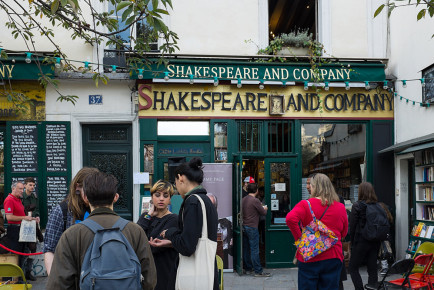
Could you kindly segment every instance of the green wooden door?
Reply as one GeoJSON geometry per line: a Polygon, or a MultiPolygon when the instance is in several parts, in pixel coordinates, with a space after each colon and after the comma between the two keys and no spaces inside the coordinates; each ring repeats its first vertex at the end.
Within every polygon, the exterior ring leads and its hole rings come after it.
{"type": "Polygon", "coordinates": [[[268,207],[266,222],[266,251],[265,255],[266,263],[266,267],[272,268],[289,267],[294,266],[292,262],[295,252],[294,239],[287,226],[285,220],[287,214],[292,208],[298,200],[296,192],[296,174],[295,170],[296,158],[265,158],[265,201],[268,207]]]}
{"type": "Polygon", "coordinates": [[[130,220],[133,218],[133,182],[132,178],[133,174],[132,165],[132,134],[131,125],[127,124],[113,125],[102,125],[83,125],[83,166],[95,167],[104,172],[112,174],[118,179],[118,192],[120,196],[118,201],[114,205],[114,211],[124,218],[130,220]]]}
{"type": "Polygon", "coordinates": [[[236,271],[241,276],[243,272],[243,259],[242,248],[243,243],[242,226],[242,208],[241,204],[242,200],[242,172],[243,168],[242,155],[238,156],[234,156],[233,165],[233,224],[233,235],[234,251],[233,255],[234,259],[234,267],[236,271]]]}

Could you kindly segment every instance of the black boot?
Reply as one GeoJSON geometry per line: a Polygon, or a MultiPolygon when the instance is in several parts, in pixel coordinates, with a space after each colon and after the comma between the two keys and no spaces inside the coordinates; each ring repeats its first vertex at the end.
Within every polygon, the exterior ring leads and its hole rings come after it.
{"type": "Polygon", "coordinates": [[[36,281],[36,277],[34,276],[33,275],[31,271],[27,271],[25,276],[27,280],[34,281],[36,281]]]}

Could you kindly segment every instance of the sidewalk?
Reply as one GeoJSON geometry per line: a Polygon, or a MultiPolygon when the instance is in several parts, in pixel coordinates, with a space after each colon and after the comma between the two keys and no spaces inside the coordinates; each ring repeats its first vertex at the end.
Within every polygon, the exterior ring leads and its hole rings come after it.
{"type": "MultiPolygon", "coordinates": [[[[267,278],[258,278],[247,275],[240,276],[236,273],[224,273],[224,290],[235,290],[239,289],[246,290],[256,290],[265,289],[270,290],[297,289],[297,283],[298,268],[283,268],[281,269],[266,269],[266,272],[272,273],[272,276],[267,278]]],[[[32,290],[44,290],[46,285],[47,277],[38,277],[37,281],[31,283],[33,286],[32,290]]],[[[354,289],[350,276],[348,274],[347,281],[344,281],[344,288],[349,290],[354,289]]],[[[364,283],[367,283],[368,275],[365,267],[360,270],[364,283]]]]}

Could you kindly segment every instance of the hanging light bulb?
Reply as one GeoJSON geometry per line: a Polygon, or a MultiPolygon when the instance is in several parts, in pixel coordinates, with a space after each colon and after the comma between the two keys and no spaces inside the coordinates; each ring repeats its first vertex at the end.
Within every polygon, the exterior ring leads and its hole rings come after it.
{"type": "Polygon", "coordinates": [[[282,81],[282,87],[286,87],[286,83],[288,83],[286,81],[282,81]]]}
{"type": "Polygon", "coordinates": [[[219,82],[218,77],[214,77],[214,86],[216,86],[216,88],[219,84],[219,82]]]}
{"type": "Polygon", "coordinates": [[[85,69],[89,69],[89,63],[90,62],[86,61],[84,62],[85,68],[85,69]]]}
{"type": "Polygon", "coordinates": [[[383,89],[386,90],[388,89],[388,81],[384,81],[383,85],[383,89]]]}
{"type": "Polygon", "coordinates": [[[32,63],[31,62],[32,53],[28,52],[26,54],[25,62],[28,64],[32,63]]]}
{"type": "Polygon", "coordinates": [[[165,74],[164,79],[165,81],[169,81],[169,72],[164,72],[164,76],[165,74]]]}
{"type": "Polygon", "coordinates": [[[402,80],[402,84],[403,88],[406,88],[407,86],[406,80],[402,80]]]}
{"type": "Polygon", "coordinates": [[[345,84],[345,88],[346,90],[350,90],[350,86],[348,81],[346,81],[345,84]]]}
{"type": "Polygon", "coordinates": [[[425,78],[422,78],[420,79],[422,87],[424,88],[425,86],[425,78]]]}
{"type": "Polygon", "coordinates": [[[304,90],[306,90],[307,92],[308,88],[308,82],[304,82],[304,90]]]}
{"type": "Polygon", "coordinates": [[[242,84],[241,79],[238,79],[237,84],[237,88],[241,88],[242,86],[242,84]]]}
{"type": "Polygon", "coordinates": [[[138,79],[143,79],[143,69],[138,69],[138,79]]]}
{"type": "Polygon", "coordinates": [[[264,89],[264,83],[261,79],[259,87],[260,90],[264,89]]]}
{"type": "Polygon", "coordinates": [[[56,57],[56,61],[55,66],[58,70],[59,69],[61,68],[61,58],[60,57],[56,57]]]}
{"type": "Polygon", "coordinates": [[[329,91],[330,87],[329,86],[329,82],[325,82],[325,86],[324,87],[325,91],[329,91]]]}
{"type": "Polygon", "coordinates": [[[117,69],[116,65],[112,65],[111,67],[111,71],[114,75],[116,73],[116,69],[117,69]]]}
{"type": "Polygon", "coordinates": [[[189,75],[190,82],[189,80],[190,84],[194,84],[194,78],[192,74],[189,75]]]}
{"type": "Polygon", "coordinates": [[[365,81],[365,88],[366,90],[370,90],[370,86],[369,81],[365,81]]]}

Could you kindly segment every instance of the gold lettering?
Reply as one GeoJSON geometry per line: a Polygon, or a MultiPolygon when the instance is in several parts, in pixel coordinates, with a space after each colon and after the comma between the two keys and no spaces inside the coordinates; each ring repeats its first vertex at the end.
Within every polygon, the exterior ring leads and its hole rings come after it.
{"type": "Polygon", "coordinates": [[[343,69],[347,76],[347,80],[350,80],[350,71],[352,70],[348,69],[343,69]]]}
{"type": "Polygon", "coordinates": [[[243,70],[244,75],[244,79],[251,79],[250,74],[250,68],[248,68],[244,67],[243,70]]]}
{"type": "Polygon", "coordinates": [[[241,70],[238,66],[236,69],[235,76],[236,79],[240,78],[241,80],[242,76],[241,70]]]}
{"type": "Polygon", "coordinates": [[[173,77],[175,74],[174,70],[174,66],[173,64],[169,64],[167,67],[167,68],[169,72],[169,77],[173,77]]]}
{"type": "Polygon", "coordinates": [[[203,75],[205,76],[209,76],[209,73],[210,67],[203,67],[203,75]]]}
{"type": "Polygon", "coordinates": [[[281,76],[283,80],[288,79],[289,75],[289,73],[287,69],[281,69],[281,76]]]}
{"type": "Polygon", "coordinates": [[[223,74],[225,73],[226,69],[225,67],[219,67],[219,78],[222,78],[223,74]]]}
{"type": "Polygon", "coordinates": [[[260,69],[256,68],[252,68],[252,79],[256,79],[260,78],[258,76],[258,70],[260,69]]]}
{"type": "Polygon", "coordinates": [[[322,80],[324,80],[326,75],[327,75],[327,70],[325,69],[320,69],[321,77],[322,80]]]}
{"type": "Polygon", "coordinates": [[[336,73],[337,77],[335,78],[340,79],[338,78],[343,79],[344,79],[344,75],[342,71],[343,70],[340,70],[336,69],[336,73]]]}
{"type": "Polygon", "coordinates": [[[5,70],[5,66],[4,65],[0,67],[0,73],[3,79],[5,77],[5,73],[4,75],[5,70]]]}
{"type": "Polygon", "coordinates": [[[280,80],[280,69],[278,68],[272,68],[272,79],[280,80]]]}
{"type": "Polygon", "coordinates": [[[300,69],[294,69],[293,72],[293,76],[295,80],[299,80],[300,78],[300,76],[297,77],[296,75],[296,71],[299,76],[300,72],[300,69]]]}
{"type": "Polygon", "coordinates": [[[227,77],[228,79],[232,79],[233,78],[232,73],[233,75],[233,67],[228,67],[227,70],[227,77]]]}
{"type": "Polygon", "coordinates": [[[268,68],[266,68],[265,71],[263,79],[265,80],[266,79],[271,79],[271,78],[268,68]]]}
{"type": "Polygon", "coordinates": [[[217,67],[213,67],[212,66],[211,71],[213,75],[213,76],[218,77],[217,67]]]}
{"type": "Polygon", "coordinates": [[[336,79],[335,74],[334,75],[333,70],[330,69],[329,71],[329,75],[328,79],[331,80],[332,79],[336,79]]]}
{"type": "Polygon", "coordinates": [[[195,66],[194,69],[194,76],[196,77],[200,77],[202,76],[200,72],[200,69],[201,71],[202,67],[195,66]]]}
{"type": "Polygon", "coordinates": [[[186,72],[186,76],[189,76],[193,74],[192,71],[191,67],[189,66],[188,65],[186,72]]]}
{"type": "Polygon", "coordinates": [[[176,72],[177,76],[184,76],[184,66],[176,66],[176,72]]]}

